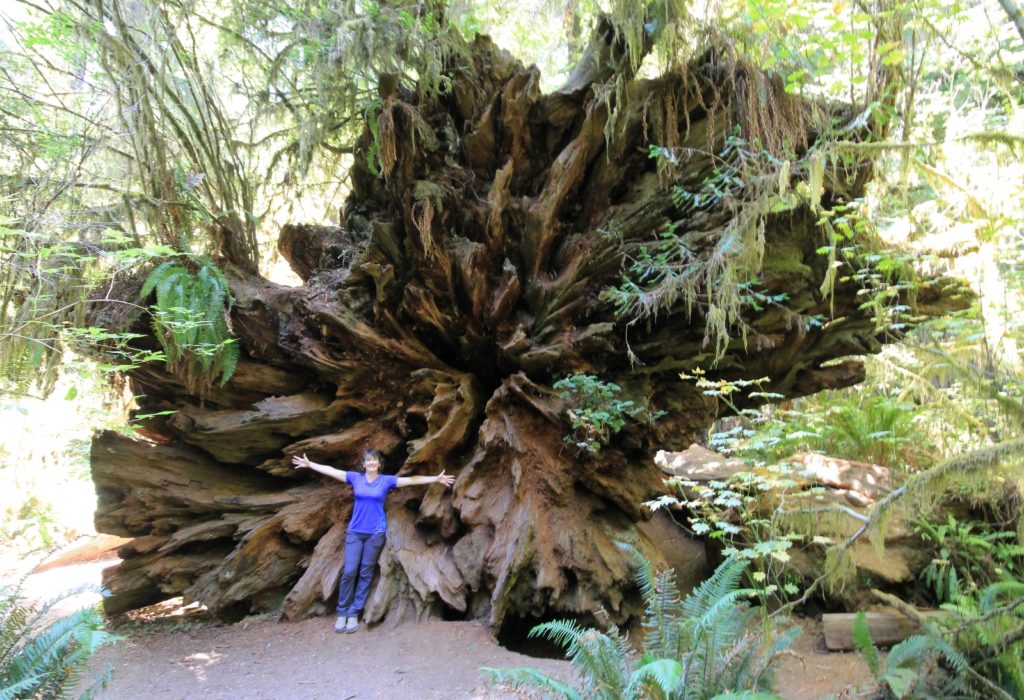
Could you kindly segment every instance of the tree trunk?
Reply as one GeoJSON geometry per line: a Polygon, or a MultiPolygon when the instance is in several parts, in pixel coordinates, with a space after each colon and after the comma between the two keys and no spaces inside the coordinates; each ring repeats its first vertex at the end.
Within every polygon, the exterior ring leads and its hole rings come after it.
{"type": "MultiPolygon", "coordinates": [[[[777,82],[709,54],[683,73],[642,81],[611,60],[623,52],[606,26],[604,60],[557,93],[541,94],[536,68],[526,68],[481,37],[470,47],[469,61],[450,68],[451,93],[430,99],[400,89],[384,98],[361,142],[345,216],[347,228],[288,226],[281,233],[280,249],[306,284],[291,289],[254,277],[233,279],[232,325],[244,357],[231,382],[198,398],[159,366],[149,365],[129,373],[142,413],[177,412],[145,421],[137,439],[104,432],[93,443],[92,465],[99,498],[97,529],[137,539],[121,548],[122,564],[106,572],[107,610],[115,613],[181,594],[227,616],[279,608],[292,619],[329,610],[338,579],[351,495],[347,486],[289,468],[292,454],[352,469],[365,447],[383,451],[386,472],[404,475],[454,472],[455,485],[405,488],[388,496],[388,539],[366,617],[370,622],[436,615],[484,619],[497,631],[551,615],[585,615],[600,605],[618,622],[637,614],[638,596],[628,559],[614,543],[631,541],[658,564],[666,543],[646,534],[644,502],[662,490],[654,451],[684,449],[720,414],[719,403],[677,375],[713,363],[701,302],[688,311],[685,300],[637,324],[618,318],[600,293],[670,224],[685,232],[695,259],[706,258],[740,212],[728,208],[685,210],[675,204],[664,178],[695,191],[711,176],[732,124],[753,128],[733,98],[737,85],[778,105],[791,103],[777,82]],[[632,421],[595,455],[568,443],[564,403],[551,385],[570,373],[591,373],[622,386],[623,397],[665,415],[652,423],[632,421]],[[650,140],[673,141],[685,158],[672,174],[647,154],[650,140]]],[[[764,389],[789,397],[855,384],[865,376],[857,361],[825,364],[836,358],[876,351],[880,338],[874,321],[860,310],[856,284],[838,281],[831,299],[820,290],[828,269],[815,213],[804,205],[766,218],[765,294],[787,293],[785,304],[746,314],[747,342],[733,340],[710,374],[733,378],[770,377],[764,389]],[[802,320],[831,310],[834,323],[814,326],[802,320]]],[[[869,166],[826,184],[825,201],[857,195],[869,166]]],[[[130,300],[137,283],[111,295],[130,300]]]]}

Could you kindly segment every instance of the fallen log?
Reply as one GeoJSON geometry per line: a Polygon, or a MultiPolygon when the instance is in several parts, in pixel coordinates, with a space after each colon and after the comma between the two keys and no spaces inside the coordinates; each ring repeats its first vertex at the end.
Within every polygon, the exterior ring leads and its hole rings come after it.
{"type": "MultiPolygon", "coordinates": [[[[742,474],[740,485],[751,475],[771,488],[757,492],[756,509],[763,514],[773,513],[780,523],[798,529],[808,527],[806,520],[813,517],[813,535],[837,541],[847,538],[863,525],[875,500],[890,492],[894,484],[891,470],[884,466],[812,453],[796,453],[781,462],[782,468],[754,467],[695,444],[682,451],[657,451],[654,461],[663,473],[682,483],[682,492],[687,500],[699,498],[706,485],[712,482],[727,482],[742,474]]],[[[887,520],[884,535],[884,552],[880,553],[871,543],[859,542],[853,550],[856,567],[862,574],[883,585],[901,584],[911,580],[921,571],[930,559],[928,552],[907,522],[898,517],[887,520]]],[[[790,550],[787,569],[807,580],[815,578],[824,565],[824,539],[815,544],[790,550]]],[[[848,605],[857,605],[857,599],[837,597],[848,605]]]]}
{"type": "MultiPolygon", "coordinates": [[[[820,486],[843,492],[845,498],[855,505],[866,506],[890,491],[893,483],[891,470],[880,465],[811,453],[796,453],[781,462],[791,466],[785,477],[793,482],[793,489],[799,490],[820,486]]],[[[684,480],[699,482],[725,481],[742,472],[762,473],[766,478],[778,479],[779,475],[760,468],[753,468],[736,459],[731,459],[699,445],[695,444],[680,452],[660,450],[655,457],[655,463],[665,473],[684,480]]]]}
{"type": "MultiPolygon", "coordinates": [[[[877,647],[888,647],[898,643],[910,636],[920,632],[922,626],[903,613],[883,611],[863,612],[869,630],[872,642],[877,647]]],[[[832,613],[822,615],[823,632],[827,649],[831,651],[848,651],[856,649],[853,638],[853,627],[858,613],[832,613]]],[[[948,614],[943,611],[930,610],[918,612],[922,619],[948,614]]]]}

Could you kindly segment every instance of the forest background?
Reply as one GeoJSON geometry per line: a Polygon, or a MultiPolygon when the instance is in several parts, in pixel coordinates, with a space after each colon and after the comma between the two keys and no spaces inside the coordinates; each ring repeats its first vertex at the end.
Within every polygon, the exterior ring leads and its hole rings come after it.
{"type": "MultiPolygon", "coordinates": [[[[2,441],[0,445],[0,542],[17,560],[90,530],[94,504],[88,470],[89,435],[100,427],[130,431],[138,420],[120,373],[146,362],[178,362],[190,381],[211,382],[232,373],[231,333],[205,308],[155,308],[166,328],[162,350],[139,353],[127,337],[85,322],[96,290],[167,258],[217,262],[228,230],[260,273],[277,283],[300,284],[276,251],[277,234],[286,222],[339,222],[353,160],[369,157],[353,148],[375,103],[380,75],[438,81],[448,32],[489,34],[526,64],[538,64],[546,92],[566,82],[601,11],[628,31],[642,31],[648,8],[632,2],[430,3],[379,2],[275,3],[138,2],[98,0],[94,2],[17,3],[4,11],[0,42],[0,362],[2,441]],[[145,48],[160,79],[147,84],[125,69],[119,38],[128,25],[146,28],[153,42],[145,48]]],[[[908,510],[925,514],[918,527],[935,543],[937,564],[925,578],[937,605],[1020,575],[1023,526],[1018,502],[1024,419],[1020,291],[1024,281],[1024,17],[1015,2],[837,2],[745,2],[671,3],[677,31],[660,41],[637,69],[655,75],[666,64],[695,56],[713,36],[741,59],[780,75],[787,93],[865,105],[863,118],[887,123],[885,139],[858,147],[875,160],[875,177],[865,196],[832,216],[819,253],[831,260],[857,260],[874,240],[887,243],[859,272],[864,307],[894,342],[868,361],[867,382],[857,387],[739,412],[707,435],[708,445],[764,468],[799,450],[885,465],[899,473],[908,510]],[[968,280],[976,297],[967,309],[935,320],[923,319],[903,300],[915,276],[953,275],[968,280]],[[972,504],[969,514],[948,520],[936,509],[951,498],[972,504]],[[874,94],[884,73],[889,92],[874,94]]],[[[721,517],[743,490],[727,485],[683,523],[694,533],[735,542],[759,540],[760,582],[789,588],[775,564],[784,563],[789,536],[721,517]]],[[[701,387],[724,400],[758,393],[757,384],[718,382],[701,387]]],[[[601,405],[573,429],[587,441],[611,438],[606,426],[592,422],[601,405]]],[[[1003,634],[1020,639],[1019,596],[1003,634]]],[[[820,138],[842,149],[850,134],[837,131],[820,138]]],[[[747,303],[770,305],[749,279],[747,303]]],[[[784,591],[788,600],[808,596],[810,586],[784,591]]],[[[653,144],[651,158],[669,158],[653,144]]],[[[587,381],[567,376],[569,389],[587,381]]]]}

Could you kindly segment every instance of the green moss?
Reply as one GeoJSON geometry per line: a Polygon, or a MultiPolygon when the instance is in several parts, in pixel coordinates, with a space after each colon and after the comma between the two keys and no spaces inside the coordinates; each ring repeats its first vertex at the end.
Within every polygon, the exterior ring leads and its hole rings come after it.
{"type": "Polygon", "coordinates": [[[809,278],[814,277],[812,268],[803,263],[803,251],[795,247],[777,247],[769,245],[766,256],[763,261],[763,269],[766,277],[790,277],[797,276],[809,278]]]}
{"type": "Polygon", "coordinates": [[[430,199],[436,204],[440,204],[443,198],[443,193],[440,187],[435,183],[425,180],[419,180],[415,182],[413,193],[413,198],[418,201],[430,199]]]}

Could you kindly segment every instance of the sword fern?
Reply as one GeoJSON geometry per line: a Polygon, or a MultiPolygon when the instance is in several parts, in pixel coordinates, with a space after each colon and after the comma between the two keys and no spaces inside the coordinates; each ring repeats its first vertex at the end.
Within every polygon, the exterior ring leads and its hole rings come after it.
{"type": "Polygon", "coordinates": [[[239,349],[236,340],[230,337],[229,315],[233,302],[228,282],[222,272],[208,260],[200,261],[195,273],[173,259],[159,264],[148,276],[141,291],[143,300],[155,293],[154,316],[157,335],[166,355],[169,369],[181,378],[190,392],[199,393],[219,378],[221,386],[230,379],[236,369],[239,357],[239,349]]]}

